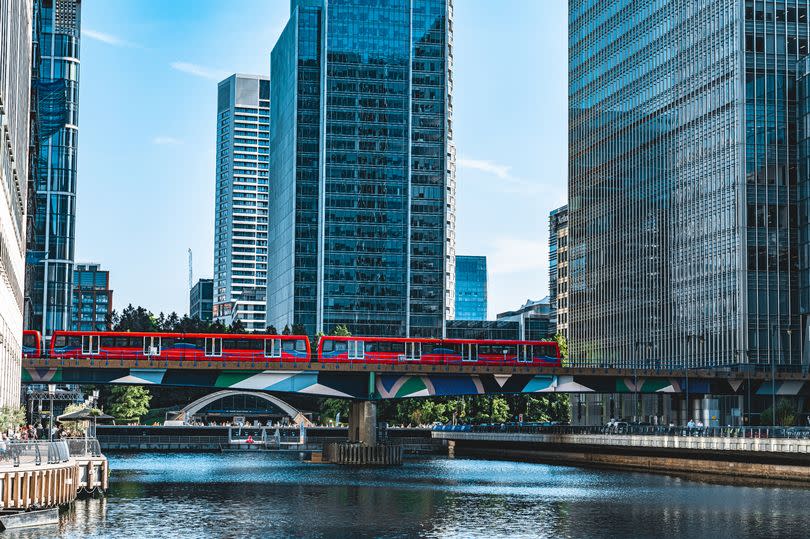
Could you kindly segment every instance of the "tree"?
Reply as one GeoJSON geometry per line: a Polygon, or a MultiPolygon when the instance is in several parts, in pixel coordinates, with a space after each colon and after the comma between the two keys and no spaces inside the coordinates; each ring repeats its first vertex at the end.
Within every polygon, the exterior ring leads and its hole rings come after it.
{"type": "Polygon", "coordinates": [[[299,324],[293,324],[292,327],[291,331],[293,335],[305,335],[307,334],[305,326],[303,324],[297,323],[299,324]]]}
{"type": "Polygon", "coordinates": [[[241,320],[237,318],[233,322],[228,329],[229,329],[229,333],[238,334],[243,334],[248,332],[241,320]]]}
{"type": "Polygon", "coordinates": [[[291,330],[289,326],[290,325],[285,325],[284,329],[282,331],[282,335],[289,335],[291,334],[291,330]]]}
{"type": "Polygon", "coordinates": [[[6,406],[4,407],[0,407],[0,432],[5,432],[9,430],[16,430],[16,428],[25,424],[25,411],[23,407],[6,406]]]}
{"type": "Polygon", "coordinates": [[[774,422],[773,406],[769,407],[760,414],[760,424],[765,425],[772,425],[791,426],[796,424],[797,409],[795,405],[791,400],[783,398],[778,401],[776,405],[776,421],[774,422]]]}
{"type": "Polygon", "coordinates": [[[563,366],[568,366],[568,345],[566,337],[561,333],[558,332],[554,337],[554,339],[558,345],[562,359],[563,366]]]}
{"type": "Polygon", "coordinates": [[[340,414],[344,420],[348,421],[349,411],[349,401],[343,399],[327,398],[322,400],[320,407],[320,414],[323,419],[336,420],[337,414],[340,414]]]}
{"type": "Polygon", "coordinates": [[[147,388],[140,386],[116,386],[112,389],[110,398],[108,402],[108,412],[118,420],[126,422],[138,422],[149,410],[149,404],[151,400],[151,394],[147,388]]]}
{"type": "Polygon", "coordinates": [[[268,334],[276,335],[279,333],[274,325],[269,325],[268,327],[267,325],[266,332],[268,334]]]}
{"type": "Polygon", "coordinates": [[[342,336],[346,337],[353,336],[346,325],[336,325],[333,329],[331,335],[336,336],[342,336]]]}
{"type": "Polygon", "coordinates": [[[113,327],[114,331],[131,331],[154,332],[159,330],[155,316],[145,308],[141,307],[134,308],[130,303],[119,316],[116,313],[113,317],[115,323],[113,327]]]}

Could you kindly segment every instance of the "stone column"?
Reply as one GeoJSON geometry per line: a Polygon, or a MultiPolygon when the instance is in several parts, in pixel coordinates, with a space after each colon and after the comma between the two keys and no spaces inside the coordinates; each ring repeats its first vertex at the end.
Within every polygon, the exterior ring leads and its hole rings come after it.
{"type": "Polygon", "coordinates": [[[349,442],[360,443],[371,446],[376,444],[377,407],[376,402],[370,401],[353,401],[351,405],[349,419],[349,442]]]}

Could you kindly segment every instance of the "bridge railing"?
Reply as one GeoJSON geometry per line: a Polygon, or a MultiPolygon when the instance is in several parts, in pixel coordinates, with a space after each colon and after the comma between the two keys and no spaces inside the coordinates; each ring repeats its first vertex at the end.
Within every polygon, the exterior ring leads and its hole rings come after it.
{"type": "Polygon", "coordinates": [[[580,435],[626,435],[704,437],[735,438],[753,438],[810,439],[810,427],[792,427],[770,426],[748,427],[694,427],[637,425],[620,422],[603,426],[538,425],[534,424],[491,424],[469,425],[440,425],[433,427],[435,431],[446,432],[509,433],[524,434],[557,434],[580,435]]]}
{"type": "Polygon", "coordinates": [[[70,456],[73,457],[97,457],[102,456],[101,448],[98,440],[94,438],[63,438],[63,441],[67,444],[70,456]]]}
{"type": "Polygon", "coordinates": [[[31,465],[54,464],[67,461],[71,458],[67,442],[63,440],[57,441],[0,441],[0,468],[15,468],[25,465],[31,465]]]}

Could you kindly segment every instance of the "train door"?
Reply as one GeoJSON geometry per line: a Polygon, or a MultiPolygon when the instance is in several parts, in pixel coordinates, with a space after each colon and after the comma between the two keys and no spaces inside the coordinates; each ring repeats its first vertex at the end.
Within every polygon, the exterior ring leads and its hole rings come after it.
{"type": "Polygon", "coordinates": [[[518,361],[524,363],[531,363],[532,361],[531,349],[531,345],[527,345],[523,344],[524,345],[518,345],[518,361]]]}
{"type": "Polygon", "coordinates": [[[478,345],[473,343],[463,343],[462,346],[462,361],[478,361],[478,345]]]}
{"type": "Polygon", "coordinates": [[[206,337],[205,340],[205,357],[222,357],[222,339],[218,337],[206,337]]]}
{"type": "Polygon", "coordinates": [[[100,348],[99,344],[100,340],[100,336],[96,335],[82,335],[82,354],[87,355],[96,355],[100,353],[100,348]]]}
{"type": "Polygon", "coordinates": [[[143,338],[143,355],[150,357],[155,356],[159,356],[161,351],[161,337],[155,336],[148,336],[143,338]]]}
{"type": "Polygon", "coordinates": [[[281,350],[281,339],[277,339],[265,339],[264,342],[265,357],[272,358],[281,358],[282,354],[281,350]]]}
{"type": "Polygon", "coordinates": [[[362,341],[348,341],[348,360],[363,360],[365,356],[365,343],[362,341]]]}
{"type": "Polygon", "coordinates": [[[419,361],[421,358],[422,352],[421,348],[423,344],[420,342],[406,342],[405,345],[406,346],[404,359],[407,361],[419,361]]]}

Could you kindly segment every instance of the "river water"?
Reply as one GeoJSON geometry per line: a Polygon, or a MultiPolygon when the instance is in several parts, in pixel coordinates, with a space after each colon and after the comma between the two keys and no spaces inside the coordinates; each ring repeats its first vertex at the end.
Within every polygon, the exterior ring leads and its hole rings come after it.
{"type": "Polygon", "coordinates": [[[47,537],[72,538],[115,538],[324,537],[594,537],[772,537],[810,537],[810,489],[718,485],[666,476],[514,462],[439,458],[409,460],[400,468],[354,470],[328,465],[303,463],[296,459],[267,453],[226,454],[142,454],[109,456],[112,473],[108,498],[78,501],[71,510],[62,514],[60,525],[23,532],[2,532],[0,539],[47,537]]]}

